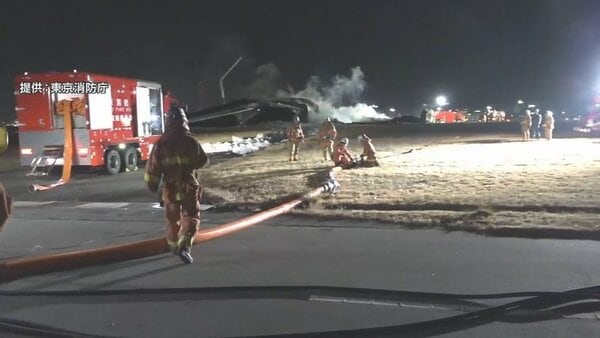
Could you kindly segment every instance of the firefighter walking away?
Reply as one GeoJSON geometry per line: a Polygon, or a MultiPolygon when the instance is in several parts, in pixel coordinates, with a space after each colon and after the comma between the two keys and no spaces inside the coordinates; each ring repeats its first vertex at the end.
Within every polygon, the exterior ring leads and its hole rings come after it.
{"type": "Polygon", "coordinates": [[[304,135],[300,121],[299,116],[296,115],[293,120],[292,124],[288,127],[287,133],[289,144],[289,161],[297,161],[298,157],[299,147],[302,142],[304,142],[304,135]]]}
{"type": "Polygon", "coordinates": [[[166,239],[170,250],[181,258],[184,263],[192,263],[193,259],[191,252],[194,236],[200,224],[200,201],[202,188],[196,178],[195,170],[207,165],[208,159],[200,144],[191,135],[187,118],[184,110],[176,106],[172,106],[166,117],[165,132],[154,146],[146,166],[144,179],[149,190],[154,193],[158,191],[161,179],[163,183],[162,194],[167,222],[166,239]]]}
{"type": "Polygon", "coordinates": [[[337,131],[330,117],[327,117],[326,121],[324,121],[319,130],[319,140],[321,149],[322,149],[324,160],[328,161],[332,159],[333,151],[334,141],[337,136],[337,131]]]}

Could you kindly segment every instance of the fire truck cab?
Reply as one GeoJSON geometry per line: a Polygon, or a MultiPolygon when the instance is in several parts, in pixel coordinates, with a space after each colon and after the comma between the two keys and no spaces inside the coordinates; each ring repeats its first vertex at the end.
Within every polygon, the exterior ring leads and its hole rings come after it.
{"type": "Polygon", "coordinates": [[[137,169],[139,161],[147,160],[153,146],[164,131],[163,99],[161,85],[155,82],[75,71],[69,72],[51,72],[31,74],[25,73],[15,78],[15,96],[17,119],[19,123],[20,162],[22,166],[32,166],[31,174],[35,174],[38,168],[47,168],[68,163],[79,166],[104,167],[109,174],[137,169]],[[72,118],[72,160],[65,162],[63,156],[67,132],[64,128],[66,116],[72,118]],[[78,114],[65,113],[61,106],[66,103],[79,104],[78,114]]]}

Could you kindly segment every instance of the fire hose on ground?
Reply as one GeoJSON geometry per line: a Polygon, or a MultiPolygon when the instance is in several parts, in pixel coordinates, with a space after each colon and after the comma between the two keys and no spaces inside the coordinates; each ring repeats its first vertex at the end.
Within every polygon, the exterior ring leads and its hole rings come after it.
{"type": "MultiPolygon", "coordinates": [[[[95,265],[100,265],[135,259],[143,258],[168,252],[168,247],[164,237],[143,241],[94,249],[27,258],[22,258],[0,262],[0,283],[8,282],[29,276],[47,273],[70,270],[95,265]]],[[[198,244],[234,233],[260,223],[266,220],[286,213],[298,206],[324,193],[335,193],[339,187],[334,174],[342,168],[334,167],[328,174],[322,185],[300,197],[267,210],[209,229],[197,232],[194,239],[194,244],[198,244]]]]}

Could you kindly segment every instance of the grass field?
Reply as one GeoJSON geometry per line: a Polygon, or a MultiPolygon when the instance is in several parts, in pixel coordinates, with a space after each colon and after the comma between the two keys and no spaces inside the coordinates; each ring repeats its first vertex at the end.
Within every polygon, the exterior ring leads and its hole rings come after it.
{"type": "MultiPolygon", "coordinates": [[[[516,135],[455,136],[417,137],[408,135],[392,137],[383,133],[382,137],[372,136],[382,165],[377,168],[362,168],[343,171],[336,176],[342,188],[336,195],[314,201],[308,209],[296,212],[311,215],[378,219],[408,226],[477,227],[571,227],[583,229],[595,229],[600,227],[600,202],[597,197],[600,186],[600,141],[593,139],[562,139],[521,142],[516,135]]],[[[255,154],[201,170],[201,179],[210,196],[220,196],[220,203],[253,207],[266,205],[282,197],[298,194],[317,186],[332,163],[322,161],[316,140],[308,138],[302,148],[299,162],[288,162],[286,144],[280,144],[255,154]]],[[[365,128],[341,131],[351,138],[351,151],[358,154],[360,149],[355,137],[365,128]]],[[[377,130],[369,130],[370,135],[377,135],[377,130]]]]}

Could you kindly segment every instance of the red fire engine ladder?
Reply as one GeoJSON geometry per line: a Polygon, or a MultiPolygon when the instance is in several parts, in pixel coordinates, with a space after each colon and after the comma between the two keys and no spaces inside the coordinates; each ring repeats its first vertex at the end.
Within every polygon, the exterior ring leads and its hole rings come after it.
{"type": "Polygon", "coordinates": [[[60,159],[62,159],[64,151],[64,146],[45,146],[33,159],[31,163],[31,171],[26,176],[44,176],[48,175],[60,159]]]}

